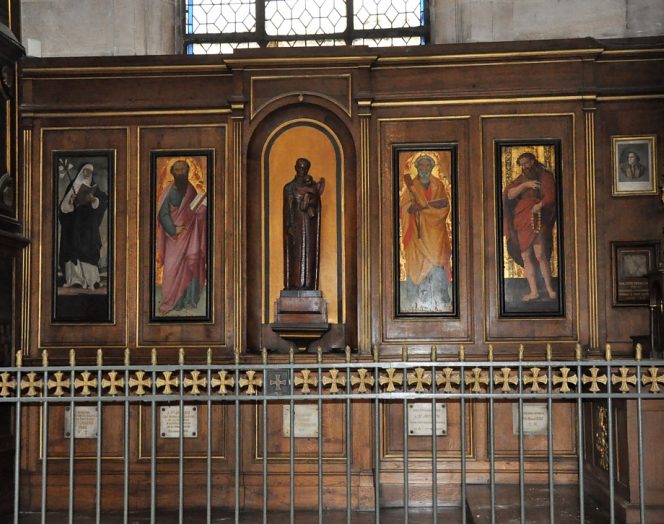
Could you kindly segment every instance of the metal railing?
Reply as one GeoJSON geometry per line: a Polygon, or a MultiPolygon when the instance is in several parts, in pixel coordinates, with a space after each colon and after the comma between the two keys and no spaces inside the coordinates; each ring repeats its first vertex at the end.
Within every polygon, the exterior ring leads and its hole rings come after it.
{"type": "MultiPolygon", "coordinates": [[[[140,508],[132,506],[134,483],[130,457],[132,420],[139,405],[149,411],[149,466],[139,482],[149,481],[149,502],[145,510],[150,522],[159,522],[160,503],[158,473],[162,459],[158,454],[157,408],[169,405],[174,407],[177,470],[169,470],[177,479],[177,522],[195,522],[193,510],[185,504],[185,444],[188,421],[185,406],[206,405],[204,466],[205,502],[200,504],[199,520],[210,522],[222,513],[238,523],[245,519],[242,447],[255,446],[263,494],[253,522],[270,522],[270,491],[269,406],[278,403],[287,406],[288,435],[287,469],[289,501],[285,521],[295,522],[297,509],[296,404],[306,401],[317,407],[309,430],[317,451],[308,458],[313,467],[317,500],[309,521],[322,522],[327,509],[324,471],[325,443],[323,406],[335,403],[344,407],[340,429],[347,449],[335,472],[345,482],[342,508],[347,522],[355,521],[358,504],[353,498],[353,411],[362,403],[371,414],[370,422],[354,431],[373,431],[369,439],[373,488],[373,520],[379,523],[386,511],[381,490],[383,457],[379,440],[386,402],[403,404],[403,450],[400,467],[404,507],[398,519],[409,522],[411,461],[408,405],[414,402],[430,402],[430,464],[431,502],[438,509],[440,476],[438,404],[459,402],[459,499],[456,504],[459,522],[470,522],[468,492],[467,416],[470,402],[487,403],[488,467],[482,481],[490,496],[485,522],[499,522],[497,501],[496,403],[514,402],[518,415],[518,497],[512,502],[520,522],[530,522],[526,518],[526,454],[524,422],[524,403],[535,400],[546,404],[546,484],[548,495],[548,522],[557,521],[556,474],[553,404],[564,400],[574,406],[576,430],[576,467],[574,483],[578,522],[587,522],[585,441],[603,438],[608,499],[607,520],[616,522],[616,450],[613,402],[627,400],[636,402],[636,445],[638,449],[638,510],[641,523],[646,521],[643,426],[643,402],[664,399],[664,361],[641,360],[639,347],[635,359],[612,359],[608,346],[603,360],[582,360],[580,346],[576,347],[576,360],[554,361],[549,347],[544,361],[524,361],[522,345],[515,360],[496,361],[490,346],[486,361],[466,361],[462,346],[455,360],[439,360],[435,346],[426,360],[410,360],[407,348],[399,361],[382,361],[378,352],[364,361],[351,355],[349,348],[344,355],[273,358],[266,353],[254,362],[241,363],[239,355],[228,363],[213,363],[210,349],[205,364],[187,364],[181,349],[178,364],[160,365],[153,349],[151,365],[133,365],[126,349],[124,365],[105,365],[99,349],[96,365],[77,365],[75,352],[71,349],[69,366],[51,366],[44,351],[42,366],[24,367],[19,353],[16,367],[0,368],[0,404],[10,406],[14,429],[15,449],[13,522],[50,521],[52,506],[60,506],[62,521],[74,522],[83,513],[74,506],[80,482],[88,482],[86,492],[94,495],[94,508],[88,513],[99,523],[109,514],[103,499],[108,496],[121,501],[117,508],[119,521],[126,522],[140,508]],[[228,474],[233,483],[228,503],[219,503],[215,494],[214,430],[212,408],[221,405],[228,410],[233,431],[228,474]],[[122,411],[121,466],[113,470],[123,478],[118,485],[106,486],[102,466],[104,426],[118,424],[116,419],[105,420],[103,406],[119,406],[122,411]],[[54,487],[48,472],[52,468],[49,423],[56,406],[68,408],[69,418],[63,424],[68,450],[58,466],[59,478],[67,478],[66,500],[52,501],[54,487]],[[39,469],[30,471],[27,447],[29,424],[23,419],[39,409],[39,469]],[[584,424],[584,410],[590,402],[602,402],[607,430],[602,436],[588,434],[584,424]],[[94,480],[79,481],[82,460],[76,456],[80,430],[94,442],[94,452],[86,460],[87,473],[93,463],[94,480]],[[257,434],[254,445],[241,434],[241,411],[247,406],[254,410],[257,434]],[[82,405],[96,408],[97,416],[81,430],[76,420],[82,405]]],[[[437,509],[430,512],[432,523],[440,521],[437,509]]]]}

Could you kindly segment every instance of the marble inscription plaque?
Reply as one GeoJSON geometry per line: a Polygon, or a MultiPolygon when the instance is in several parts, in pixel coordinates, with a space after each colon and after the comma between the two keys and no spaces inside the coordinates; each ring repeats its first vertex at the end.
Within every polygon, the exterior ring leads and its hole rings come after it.
{"type": "MultiPolygon", "coordinates": [[[[432,436],[432,405],[429,403],[408,403],[408,433],[412,436],[432,436]]],[[[436,405],[436,436],[447,436],[447,411],[445,403],[438,402],[436,405]]]]}
{"type": "MultiPolygon", "coordinates": [[[[74,420],[74,438],[78,439],[93,438],[97,438],[98,428],[98,415],[96,406],[76,406],[74,420]]],[[[65,438],[69,438],[71,435],[72,423],[71,410],[70,406],[66,406],[64,418],[65,438]]]]}
{"type": "MultiPolygon", "coordinates": [[[[318,438],[318,405],[300,405],[296,404],[294,407],[294,438],[318,438]]],[[[290,437],[290,404],[283,406],[283,437],[290,437]]]]}
{"type": "MultiPolygon", "coordinates": [[[[162,438],[179,438],[180,434],[180,411],[179,406],[160,406],[160,426],[159,433],[162,438]]],[[[198,415],[197,406],[184,406],[183,417],[183,438],[195,438],[198,434],[198,415]]]]}
{"type": "MultiPolygon", "coordinates": [[[[523,429],[524,435],[547,435],[547,403],[523,403],[523,429]]],[[[519,435],[519,410],[518,405],[516,402],[513,406],[513,435],[519,435]]]]}

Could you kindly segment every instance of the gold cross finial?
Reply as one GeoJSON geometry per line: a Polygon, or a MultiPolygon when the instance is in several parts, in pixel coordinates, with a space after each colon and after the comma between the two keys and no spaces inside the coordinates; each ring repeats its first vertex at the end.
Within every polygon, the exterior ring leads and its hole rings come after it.
{"type": "Polygon", "coordinates": [[[108,389],[108,394],[111,396],[117,396],[119,388],[124,388],[124,378],[120,376],[117,371],[110,371],[107,376],[109,378],[102,378],[102,389],[108,389]]]}
{"type": "Polygon", "coordinates": [[[240,388],[246,388],[246,393],[250,395],[256,394],[258,389],[262,388],[262,378],[259,374],[258,376],[256,371],[252,370],[247,370],[244,375],[240,378],[239,382],[240,388]]]}
{"type": "Polygon", "coordinates": [[[187,393],[194,395],[199,395],[206,386],[207,382],[206,378],[204,374],[197,370],[190,371],[190,376],[184,378],[184,384],[185,388],[191,388],[187,393]]]}
{"type": "Polygon", "coordinates": [[[74,381],[74,389],[81,389],[81,396],[89,396],[91,393],[91,389],[97,388],[97,379],[92,377],[91,373],[87,371],[83,371],[79,376],[81,378],[76,378],[74,381]]]}
{"type": "Polygon", "coordinates": [[[569,384],[576,386],[578,382],[576,374],[571,374],[571,369],[567,367],[560,368],[560,375],[555,374],[552,379],[554,386],[561,384],[560,391],[562,393],[567,393],[571,391],[569,384]]]}
{"type": "Polygon", "coordinates": [[[310,393],[310,386],[315,387],[318,383],[316,375],[308,369],[304,369],[299,372],[295,374],[294,384],[297,388],[301,386],[303,395],[304,394],[310,393]]]}
{"type": "Polygon", "coordinates": [[[619,390],[621,393],[625,393],[629,392],[629,384],[636,385],[637,380],[636,375],[630,373],[632,370],[624,366],[619,368],[620,375],[612,374],[611,377],[611,381],[613,385],[620,384],[619,390]]]}
{"type": "Polygon", "coordinates": [[[387,368],[385,371],[386,375],[380,374],[379,378],[379,382],[381,386],[386,386],[385,388],[386,392],[392,392],[396,391],[396,386],[397,384],[400,388],[403,384],[403,374],[398,372],[397,368],[387,368]]]}
{"type": "Polygon", "coordinates": [[[415,392],[423,392],[426,390],[425,386],[428,388],[432,384],[431,374],[424,369],[419,367],[410,372],[407,375],[407,381],[409,386],[415,385],[415,392]]]}
{"type": "Polygon", "coordinates": [[[442,370],[443,371],[436,374],[436,383],[438,387],[443,386],[442,391],[446,393],[451,393],[456,391],[453,384],[459,385],[461,381],[459,372],[449,367],[447,367],[442,370]]]}
{"type": "Polygon", "coordinates": [[[465,372],[465,384],[471,386],[471,392],[478,393],[482,392],[482,384],[488,385],[489,381],[487,374],[480,367],[476,367],[471,370],[465,372]]]}
{"type": "Polygon", "coordinates": [[[514,385],[518,385],[518,377],[512,373],[512,369],[508,367],[503,367],[498,371],[494,373],[494,382],[497,386],[501,386],[501,391],[506,393],[511,392],[510,384],[514,385]]]}
{"type": "Polygon", "coordinates": [[[15,388],[16,384],[14,377],[7,372],[2,372],[4,373],[0,373],[0,397],[8,397],[15,388]]]}
{"type": "Polygon", "coordinates": [[[179,381],[178,377],[173,375],[175,374],[171,371],[162,371],[161,376],[156,379],[156,384],[157,388],[163,388],[162,393],[167,395],[173,393],[173,388],[177,388],[179,385],[179,381]]]}
{"type": "Polygon", "coordinates": [[[351,386],[357,386],[357,393],[364,393],[370,391],[366,386],[373,387],[375,382],[373,377],[368,370],[364,368],[357,369],[357,374],[351,375],[351,386]]]}
{"type": "Polygon", "coordinates": [[[542,373],[540,368],[536,367],[532,367],[523,377],[523,383],[527,385],[531,384],[531,392],[537,392],[541,391],[540,384],[544,385],[548,383],[548,378],[546,374],[542,373]]]}
{"type": "Polygon", "coordinates": [[[221,369],[216,375],[211,378],[211,385],[214,390],[215,387],[218,394],[224,395],[231,391],[235,383],[233,376],[226,371],[221,369]]]}
{"type": "Polygon", "coordinates": [[[143,371],[140,370],[135,372],[134,376],[130,377],[129,382],[130,388],[135,388],[134,393],[138,396],[143,396],[146,392],[146,388],[151,388],[152,384],[152,379],[143,371]]]}
{"type": "Polygon", "coordinates": [[[339,386],[345,387],[346,383],[346,378],[344,374],[340,374],[339,370],[335,368],[331,368],[328,373],[323,375],[322,380],[323,387],[330,386],[329,392],[332,394],[339,393],[339,386]]]}
{"type": "Polygon", "coordinates": [[[594,366],[590,369],[590,376],[583,374],[582,381],[584,385],[589,383],[591,384],[590,389],[591,393],[596,393],[600,391],[599,384],[607,385],[607,379],[606,375],[599,375],[600,370],[594,366]]]}

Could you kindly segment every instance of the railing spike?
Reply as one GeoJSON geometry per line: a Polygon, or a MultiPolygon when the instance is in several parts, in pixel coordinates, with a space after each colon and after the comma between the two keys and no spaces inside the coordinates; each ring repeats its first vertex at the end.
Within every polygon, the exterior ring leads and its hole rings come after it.
{"type": "Polygon", "coordinates": [[[130,366],[131,361],[130,356],[130,351],[129,347],[126,347],[124,351],[124,365],[126,366],[130,366]]]}
{"type": "Polygon", "coordinates": [[[582,359],[582,348],[580,343],[576,343],[575,348],[575,358],[578,362],[579,361],[582,359]]]}
{"type": "Polygon", "coordinates": [[[289,349],[289,363],[292,364],[294,363],[294,349],[292,345],[289,349]]]}
{"type": "Polygon", "coordinates": [[[492,362],[494,361],[494,348],[492,344],[489,344],[488,349],[488,359],[491,363],[492,362]]]}
{"type": "Polygon", "coordinates": [[[550,343],[547,343],[546,348],[546,357],[547,361],[551,361],[552,359],[552,347],[550,343]]]}
{"type": "Polygon", "coordinates": [[[378,362],[380,359],[380,351],[378,346],[377,345],[373,345],[372,350],[372,354],[374,362],[378,362]]]}
{"type": "Polygon", "coordinates": [[[438,357],[437,352],[437,347],[436,345],[432,345],[431,348],[431,361],[433,362],[437,361],[438,357]]]}
{"type": "Polygon", "coordinates": [[[158,356],[156,347],[153,347],[151,350],[151,365],[156,366],[158,363],[158,356]]]}
{"type": "Polygon", "coordinates": [[[524,344],[520,344],[518,350],[518,360],[521,361],[523,360],[524,356],[525,347],[524,344]]]}
{"type": "Polygon", "coordinates": [[[76,353],[74,348],[70,348],[69,353],[69,362],[71,367],[74,367],[76,364],[76,353]]]}
{"type": "Polygon", "coordinates": [[[317,348],[317,362],[320,363],[322,362],[322,358],[323,352],[322,347],[319,345],[317,348]]]}
{"type": "Polygon", "coordinates": [[[98,348],[97,351],[97,366],[99,367],[103,366],[103,352],[102,348],[98,348]]]}
{"type": "Polygon", "coordinates": [[[262,362],[264,365],[268,363],[268,352],[266,347],[262,347],[261,350],[262,362]]]}
{"type": "Polygon", "coordinates": [[[42,366],[47,368],[49,360],[48,359],[48,352],[45,348],[42,352],[42,366]]]}
{"type": "Polygon", "coordinates": [[[16,352],[16,367],[20,368],[21,367],[23,366],[23,354],[21,350],[20,350],[16,352]]]}
{"type": "Polygon", "coordinates": [[[345,348],[345,358],[347,363],[350,363],[351,361],[351,349],[350,345],[346,345],[345,348]]]}
{"type": "Polygon", "coordinates": [[[206,361],[208,366],[212,365],[212,348],[208,346],[206,356],[206,361]]]}
{"type": "Polygon", "coordinates": [[[406,362],[407,360],[408,362],[408,347],[407,345],[403,345],[402,348],[402,361],[406,362]]]}
{"type": "Polygon", "coordinates": [[[234,361],[235,365],[238,365],[240,361],[240,352],[239,347],[235,346],[234,349],[234,361]]]}
{"type": "Polygon", "coordinates": [[[181,366],[185,364],[185,351],[183,347],[180,347],[178,351],[178,364],[181,366]]]}
{"type": "Polygon", "coordinates": [[[612,359],[612,349],[610,344],[608,343],[606,343],[605,348],[605,360],[607,361],[611,361],[612,359]]]}
{"type": "Polygon", "coordinates": [[[642,359],[642,347],[641,343],[637,343],[636,345],[635,352],[635,358],[637,361],[641,361],[642,359]]]}
{"type": "Polygon", "coordinates": [[[462,343],[459,347],[458,358],[460,362],[466,361],[465,360],[465,347],[462,343]]]}

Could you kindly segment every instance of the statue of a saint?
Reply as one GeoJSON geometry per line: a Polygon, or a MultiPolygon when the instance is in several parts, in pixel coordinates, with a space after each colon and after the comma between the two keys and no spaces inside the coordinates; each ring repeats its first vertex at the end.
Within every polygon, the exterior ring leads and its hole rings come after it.
{"type": "Polygon", "coordinates": [[[286,290],[318,290],[320,241],[321,198],[325,185],[324,177],[317,182],[313,178],[308,172],[312,163],[306,158],[298,158],[295,164],[296,175],[293,180],[284,186],[284,259],[285,263],[284,284],[286,290]]]}

